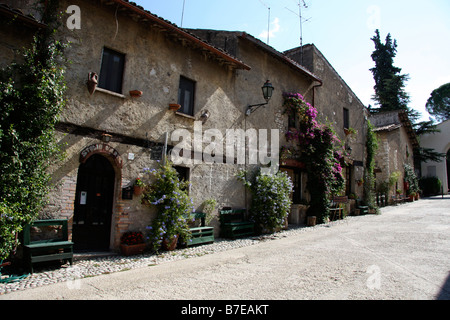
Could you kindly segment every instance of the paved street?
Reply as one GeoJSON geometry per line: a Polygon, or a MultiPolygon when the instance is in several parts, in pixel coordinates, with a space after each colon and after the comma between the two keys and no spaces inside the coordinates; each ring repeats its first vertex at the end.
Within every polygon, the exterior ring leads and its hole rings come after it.
{"type": "Polygon", "coordinates": [[[11,299],[75,299],[80,300],[103,299],[132,300],[136,299],[251,300],[284,300],[335,299],[339,300],[370,299],[402,300],[407,299],[450,299],[450,196],[433,198],[382,209],[382,214],[351,217],[345,220],[308,229],[303,232],[265,241],[246,247],[158,265],[104,275],[14,292],[0,296],[0,300],[11,299]]]}

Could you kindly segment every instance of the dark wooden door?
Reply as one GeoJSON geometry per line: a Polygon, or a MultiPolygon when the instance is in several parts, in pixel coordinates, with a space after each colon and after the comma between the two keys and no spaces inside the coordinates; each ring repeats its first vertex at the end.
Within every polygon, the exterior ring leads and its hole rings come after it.
{"type": "Polygon", "coordinates": [[[115,174],[114,169],[110,162],[104,157],[100,155],[93,155],[85,163],[80,165],[78,173],[73,230],[74,249],[78,251],[86,251],[108,250],[110,242],[110,234],[114,192],[115,174]]]}

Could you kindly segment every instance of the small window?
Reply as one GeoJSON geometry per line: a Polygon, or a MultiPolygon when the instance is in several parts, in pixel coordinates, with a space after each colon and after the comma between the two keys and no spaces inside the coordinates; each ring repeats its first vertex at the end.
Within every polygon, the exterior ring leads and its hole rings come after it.
{"type": "Polygon", "coordinates": [[[184,77],[180,77],[179,91],[178,96],[178,104],[182,105],[178,112],[193,116],[194,114],[194,104],[195,86],[195,82],[184,77]]]}
{"type": "Polygon", "coordinates": [[[345,108],[343,110],[344,127],[344,129],[348,129],[350,128],[349,119],[349,110],[345,108]]]}
{"type": "Polygon", "coordinates": [[[297,118],[297,114],[298,113],[294,112],[293,113],[288,115],[288,127],[291,128],[296,128],[297,118]]]}
{"type": "Polygon", "coordinates": [[[99,80],[99,87],[110,91],[118,93],[122,93],[122,85],[124,65],[125,59],[125,55],[117,52],[108,48],[104,48],[103,51],[101,68],[99,80]]]}

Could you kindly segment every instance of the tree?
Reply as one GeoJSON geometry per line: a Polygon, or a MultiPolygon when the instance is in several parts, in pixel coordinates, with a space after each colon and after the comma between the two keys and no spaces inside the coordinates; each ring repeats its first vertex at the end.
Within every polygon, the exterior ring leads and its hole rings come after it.
{"type": "Polygon", "coordinates": [[[397,51],[397,44],[396,40],[392,40],[390,33],[386,36],[385,43],[381,42],[379,30],[377,29],[373,38],[371,38],[375,45],[375,49],[371,56],[373,61],[375,62],[375,67],[369,70],[372,72],[375,82],[375,86],[374,87],[375,93],[373,97],[380,109],[371,109],[378,112],[397,110],[404,110],[409,113],[410,111],[408,107],[409,99],[409,95],[404,91],[405,83],[409,78],[409,76],[400,74],[402,68],[394,67],[394,61],[397,51]]]}
{"type": "MultiPolygon", "coordinates": [[[[375,36],[371,38],[375,45],[375,49],[371,55],[372,59],[375,63],[375,67],[369,70],[373,73],[375,84],[374,88],[375,92],[373,98],[378,106],[378,108],[369,107],[369,112],[373,113],[402,110],[406,111],[415,131],[418,136],[430,133],[435,133],[438,131],[433,121],[416,122],[420,119],[420,113],[408,107],[409,97],[405,90],[405,82],[409,79],[409,75],[401,75],[401,68],[394,67],[394,59],[397,53],[397,41],[393,40],[390,34],[387,35],[384,44],[381,40],[378,28],[375,32],[375,36]]],[[[414,150],[416,160],[421,161],[428,161],[438,159],[441,155],[430,150],[419,147],[414,150]]],[[[436,104],[440,106],[442,105],[441,101],[446,101],[448,106],[449,98],[440,100],[441,94],[436,99],[436,104]]],[[[450,85],[447,91],[443,89],[441,93],[445,95],[446,91],[448,98],[450,94],[450,85]]]]}
{"type": "Polygon", "coordinates": [[[445,121],[450,119],[450,83],[447,83],[436,89],[432,92],[430,97],[427,102],[426,107],[427,111],[439,121],[445,121]]]}

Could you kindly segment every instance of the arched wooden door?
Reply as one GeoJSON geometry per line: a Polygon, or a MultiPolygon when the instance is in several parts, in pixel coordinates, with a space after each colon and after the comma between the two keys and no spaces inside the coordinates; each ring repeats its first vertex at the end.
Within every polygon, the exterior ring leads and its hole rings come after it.
{"type": "Polygon", "coordinates": [[[100,154],[94,154],[87,159],[86,162],[81,164],[79,168],[78,174],[73,227],[73,235],[74,249],[77,251],[100,251],[109,250],[113,204],[114,195],[115,173],[114,169],[109,160],[100,154]]]}

